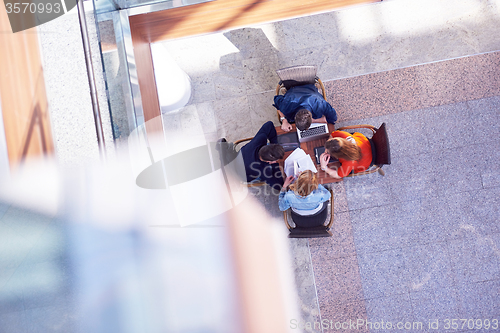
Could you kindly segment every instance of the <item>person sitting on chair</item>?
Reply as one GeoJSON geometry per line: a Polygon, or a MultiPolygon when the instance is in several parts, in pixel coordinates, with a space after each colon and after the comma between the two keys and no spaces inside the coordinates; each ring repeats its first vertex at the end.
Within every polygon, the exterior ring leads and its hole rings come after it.
{"type": "Polygon", "coordinates": [[[303,130],[308,129],[311,123],[329,123],[334,124],[337,120],[336,110],[323,98],[314,84],[307,84],[292,87],[283,95],[278,95],[274,97],[274,102],[273,106],[278,110],[282,124],[281,128],[285,131],[289,132],[292,128],[291,123],[295,122],[296,126],[299,130],[303,130]]]}
{"type": "Polygon", "coordinates": [[[328,139],[325,144],[325,152],[320,157],[321,169],[333,178],[340,179],[348,175],[352,172],[357,173],[365,171],[369,168],[372,161],[372,154],[371,145],[368,139],[362,134],[357,132],[351,135],[352,134],[342,131],[336,131],[332,133],[332,138],[328,139]],[[330,156],[336,158],[341,164],[338,169],[328,167],[330,156]]]}
{"type": "Polygon", "coordinates": [[[283,178],[281,170],[277,161],[284,157],[285,152],[283,147],[277,143],[277,133],[274,125],[271,121],[267,121],[260,129],[251,141],[241,148],[241,151],[244,162],[247,179],[248,182],[258,179],[264,181],[275,190],[279,191],[283,183],[283,178]],[[269,139],[270,144],[267,144],[269,139]]]}
{"type": "Polygon", "coordinates": [[[312,172],[311,170],[305,170],[299,174],[294,184],[291,184],[294,179],[294,175],[287,177],[279,196],[279,210],[284,211],[290,208],[296,213],[303,216],[312,215],[320,211],[323,207],[323,202],[330,200],[331,193],[320,184],[318,182],[317,174],[312,172]],[[286,190],[289,186],[290,190],[286,190]]]}

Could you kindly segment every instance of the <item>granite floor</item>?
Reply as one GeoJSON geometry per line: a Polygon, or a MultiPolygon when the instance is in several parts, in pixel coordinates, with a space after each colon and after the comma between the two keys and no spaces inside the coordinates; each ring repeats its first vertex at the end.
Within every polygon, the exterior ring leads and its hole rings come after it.
{"type": "MultiPolygon", "coordinates": [[[[499,184],[500,146],[496,139],[500,133],[500,24],[500,1],[423,1],[404,0],[384,2],[327,13],[207,35],[164,42],[165,47],[192,80],[192,103],[198,110],[174,116],[203,129],[207,142],[223,137],[231,141],[253,135],[266,120],[276,121],[272,100],[277,79],[275,69],[300,64],[315,64],[326,87],[328,100],[338,112],[338,126],[364,123],[378,126],[385,121],[388,128],[393,164],[385,167],[385,178],[377,174],[351,178],[331,185],[335,195],[334,236],[326,239],[290,240],[302,318],[300,322],[306,332],[338,331],[381,332],[395,329],[411,332],[447,330],[448,319],[474,319],[474,326],[461,323],[455,331],[484,330],[488,318],[490,325],[500,317],[500,263],[499,184]]],[[[274,218],[280,218],[276,197],[269,193],[253,192],[274,218]]]]}

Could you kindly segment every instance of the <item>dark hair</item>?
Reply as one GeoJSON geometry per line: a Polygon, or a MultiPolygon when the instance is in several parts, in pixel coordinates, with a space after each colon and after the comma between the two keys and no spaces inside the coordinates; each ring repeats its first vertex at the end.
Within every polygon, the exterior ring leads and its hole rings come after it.
{"type": "Polygon", "coordinates": [[[259,157],[263,160],[272,162],[283,158],[285,153],[284,149],[281,145],[277,144],[269,144],[260,148],[259,153],[259,157]]]}
{"type": "Polygon", "coordinates": [[[326,141],[325,146],[326,149],[330,155],[336,158],[341,158],[347,160],[359,160],[361,157],[361,150],[358,145],[350,142],[344,138],[338,137],[334,137],[336,138],[331,138],[326,141]]]}
{"type": "Polygon", "coordinates": [[[297,112],[295,116],[295,120],[296,128],[302,131],[308,129],[310,126],[312,122],[312,114],[309,110],[305,109],[302,109],[297,112]]]}

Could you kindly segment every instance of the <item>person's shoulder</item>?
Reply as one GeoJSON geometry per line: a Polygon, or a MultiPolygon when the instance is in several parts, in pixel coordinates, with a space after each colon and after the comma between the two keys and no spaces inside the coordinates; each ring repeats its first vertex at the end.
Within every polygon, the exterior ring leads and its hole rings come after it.
{"type": "Polygon", "coordinates": [[[368,138],[364,135],[362,133],[356,132],[354,133],[353,134],[354,139],[355,137],[356,142],[360,143],[364,143],[368,142],[368,138]]]}
{"type": "Polygon", "coordinates": [[[333,137],[337,137],[346,138],[350,136],[351,136],[351,134],[347,132],[341,131],[335,131],[333,132],[332,132],[331,136],[333,137]]]}
{"type": "Polygon", "coordinates": [[[360,138],[367,139],[367,137],[361,133],[360,132],[356,132],[352,134],[354,137],[360,138]]]}

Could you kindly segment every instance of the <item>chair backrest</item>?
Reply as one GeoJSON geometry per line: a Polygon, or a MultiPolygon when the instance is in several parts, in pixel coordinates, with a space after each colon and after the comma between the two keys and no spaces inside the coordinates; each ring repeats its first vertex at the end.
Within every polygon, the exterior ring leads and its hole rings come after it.
{"type": "Polygon", "coordinates": [[[302,65],[300,66],[294,66],[281,69],[277,70],[276,72],[280,79],[282,84],[288,89],[293,86],[298,85],[310,84],[314,84],[316,79],[317,68],[316,66],[302,65]]]}
{"type": "Polygon", "coordinates": [[[313,215],[308,216],[304,216],[297,214],[292,210],[290,212],[292,219],[296,226],[295,228],[290,229],[289,238],[309,238],[324,237],[328,237],[332,236],[329,226],[325,225],[326,221],[328,217],[328,201],[323,203],[323,207],[320,211],[313,215]]]}
{"type": "Polygon", "coordinates": [[[328,212],[327,207],[329,202],[324,202],[322,207],[320,211],[315,214],[306,216],[300,215],[291,210],[291,215],[294,222],[297,228],[308,228],[320,226],[324,226],[327,216],[328,212]]]}
{"type": "Polygon", "coordinates": [[[384,122],[376,131],[371,139],[376,149],[376,154],[374,164],[379,166],[386,165],[384,164],[390,165],[391,163],[390,150],[389,141],[386,129],[386,125],[384,122]]]}

